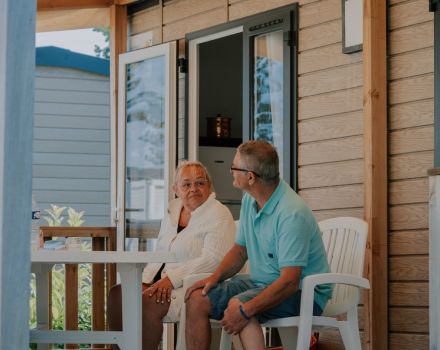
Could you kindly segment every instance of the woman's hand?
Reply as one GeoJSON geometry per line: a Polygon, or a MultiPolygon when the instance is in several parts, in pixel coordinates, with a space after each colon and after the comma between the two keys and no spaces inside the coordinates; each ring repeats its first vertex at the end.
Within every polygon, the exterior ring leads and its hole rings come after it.
{"type": "Polygon", "coordinates": [[[145,294],[149,296],[150,297],[154,297],[152,296],[156,295],[156,302],[164,304],[166,302],[170,303],[171,301],[171,292],[173,288],[173,286],[170,280],[167,276],[166,276],[153,284],[142,293],[145,294]]]}
{"type": "Polygon", "coordinates": [[[184,299],[185,302],[189,299],[191,295],[195,290],[203,288],[202,293],[202,295],[207,295],[210,289],[214,288],[218,283],[218,280],[216,279],[211,275],[211,276],[204,279],[202,279],[196,282],[190,287],[187,290],[184,299]]]}

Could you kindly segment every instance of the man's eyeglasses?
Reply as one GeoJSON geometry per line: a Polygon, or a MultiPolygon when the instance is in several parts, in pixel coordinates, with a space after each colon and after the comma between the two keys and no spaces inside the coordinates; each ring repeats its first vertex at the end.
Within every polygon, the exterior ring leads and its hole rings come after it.
{"type": "Polygon", "coordinates": [[[250,172],[254,174],[255,176],[260,177],[260,175],[254,171],[247,169],[242,168],[238,168],[231,166],[230,169],[231,174],[233,170],[234,171],[249,172],[250,172]]]}
{"type": "Polygon", "coordinates": [[[192,186],[193,186],[198,189],[203,187],[207,185],[208,181],[205,179],[201,179],[193,182],[187,181],[182,182],[179,186],[185,192],[190,190],[192,186]]]}

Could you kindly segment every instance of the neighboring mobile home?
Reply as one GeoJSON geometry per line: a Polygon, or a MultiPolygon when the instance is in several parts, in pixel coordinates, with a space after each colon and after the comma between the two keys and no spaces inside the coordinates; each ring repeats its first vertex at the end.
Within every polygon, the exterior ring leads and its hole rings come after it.
{"type": "MultiPolygon", "coordinates": [[[[148,235],[156,229],[158,211],[148,215],[145,206],[165,202],[170,191],[167,187],[176,160],[184,157],[195,158],[207,150],[206,159],[218,160],[217,164],[225,164],[237,140],[258,137],[272,139],[283,152],[283,175],[313,209],[318,219],[340,216],[363,217],[370,225],[365,274],[373,288],[364,294],[360,323],[365,349],[427,349],[429,345],[429,310],[440,302],[429,300],[429,225],[428,170],[440,164],[440,142],[433,137],[440,129],[434,111],[434,86],[440,79],[434,72],[435,51],[440,48],[440,42],[434,41],[434,16],[428,6],[436,1],[420,0],[363,0],[363,51],[343,53],[343,33],[344,5],[358,0],[271,0],[166,0],[160,1],[92,0],[88,3],[62,0],[38,0],[38,25],[54,29],[48,18],[66,16],[56,29],[94,25],[93,19],[80,14],[93,13],[100,24],[107,15],[111,34],[111,92],[112,134],[111,213],[117,221],[121,245],[123,237],[148,235]],[[162,154],[139,167],[128,158],[136,144],[130,141],[129,131],[148,123],[148,112],[158,108],[153,101],[148,101],[141,112],[129,109],[140,95],[136,84],[145,84],[141,91],[158,94],[165,102],[159,141],[143,149],[144,154],[155,154],[156,146],[163,147],[162,154]],[[207,140],[206,117],[215,117],[217,113],[231,118],[231,137],[226,141],[207,140]],[[283,92],[269,96],[257,89],[252,69],[266,69],[270,88],[278,91],[272,84],[283,80],[283,92]],[[150,66],[150,75],[146,76],[136,63],[140,60],[147,62],[162,54],[169,58],[163,63],[171,69],[162,77],[150,66]],[[125,193],[143,181],[145,182],[144,208],[131,207],[125,193]],[[268,123],[262,111],[268,107],[274,115],[275,106],[282,106],[282,111],[268,123]],[[273,39],[265,37],[267,28],[274,28],[273,39]],[[282,63],[269,65],[260,56],[282,63]],[[177,89],[169,85],[173,79],[178,79],[177,89]],[[176,57],[188,60],[179,60],[179,68],[174,64],[176,57]],[[158,92],[157,83],[163,84],[164,89],[158,92]],[[261,48],[259,38],[268,44],[261,48]],[[139,49],[154,45],[147,52],[139,49]],[[167,46],[157,45],[175,41],[167,46]]],[[[320,337],[320,349],[342,349],[338,334],[327,333],[320,337]]],[[[235,197],[223,198],[234,209],[235,197]]],[[[432,346],[440,345],[432,330],[432,346]]],[[[145,133],[137,137],[149,141],[146,125],[145,133]]]]}
{"type": "MultiPolygon", "coordinates": [[[[110,93],[108,60],[79,53],[56,47],[38,47],[36,51],[36,65],[33,150],[33,193],[43,214],[52,205],[71,207],[78,211],[85,211],[84,219],[87,226],[110,226],[110,93]]],[[[48,225],[43,219],[41,225],[48,225]]]]}

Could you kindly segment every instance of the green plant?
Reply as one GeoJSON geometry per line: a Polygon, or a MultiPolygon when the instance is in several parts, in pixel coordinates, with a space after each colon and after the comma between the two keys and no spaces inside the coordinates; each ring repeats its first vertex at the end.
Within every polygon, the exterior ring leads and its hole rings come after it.
{"type": "Polygon", "coordinates": [[[43,219],[46,220],[49,226],[61,226],[61,224],[64,219],[64,217],[62,217],[62,214],[66,208],[67,207],[59,207],[53,204],[51,204],[51,209],[45,209],[45,211],[50,215],[48,216],[43,216],[43,219]]]}
{"type": "MultiPolygon", "coordinates": [[[[91,303],[92,297],[92,290],[91,279],[92,273],[90,264],[80,264],[78,270],[79,287],[78,300],[78,328],[81,330],[91,330],[92,316],[92,307],[91,303]]],[[[64,329],[65,281],[64,265],[58,264],[52,268],[52,328],[56,330],[60,330],[64,329]]],[[[44,210],[50,215],[42,217],[47,221],[49,226],[60,226],[64,219],[63,214],[66,208],[51,204],[51,208],[44,210]]],[[[32,276],[30,283],[30,315],[29,324],[31,328],[35,328],[37,324],[36,315],[36,293],[35,276],[32,276]]],[[[85,222],[82,218],[85,212],[83,211],[77,211],[70,207],[67,210],[68,218],[67,223],[71,226],[76,227],[80,226],[85,222]]],[[[82,241],[81,244],[83,250],[91,250],[91,241],[82,241]]],[[[55,344],[53,348],[61,349],[65,347],[61,344],[55,344]]],[[[29,349],[37,349],[35,344],[30,344],[29,349]]]]}
{"type": "Polygon", "coordinates": [[[71,227],[78,227],[82,225],[85,221],[81,219],[85,212],[84,211],[78,212],[73,209],[74,208],[69,207],[67,210],[68,215],[68,219],[67,221],[71,227]]]}

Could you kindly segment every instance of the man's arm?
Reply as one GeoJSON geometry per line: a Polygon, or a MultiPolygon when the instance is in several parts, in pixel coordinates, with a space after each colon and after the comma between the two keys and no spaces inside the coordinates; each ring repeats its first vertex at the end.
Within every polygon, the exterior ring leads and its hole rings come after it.
{"type": "MultiPolygon", "coordinates": [[[[286,267],[281,269],[280,273],[280,277],[267,287],[265,290],[255,297],[242,305],[242,309],[246,316],[250,318],[257,314],[274,307],[284,301],[298,290],[302,268],[300,267],[286,267]]],[[[242,314],[239,308],[241,302],[237,299],[232,299],[228,307],[225,311],[225,315],[221,323],[222,325],[228,333],[238,334],[248,322],[248,321],[242,314]]]]}
{"type": "Polygon", "coordinates": [[[280,277],[271,284],[262,292],[257,296],[247,302],[243,305],[243,310],[251,317],[266,310],[273,308],[285,300],[299,289],[300,278],[302,270],[302,267],[286,267],[281,269],[280,273],[280,277]]]}
{"type": "Polygon", "coordinates": [[[193,284],[187,291],[185,297],[185,301],[190,297],[191,293],[197,289],[203,288],[202,294],[206,295],[210,289],[216,286],[219,281],[222,281],[233,276],[241,270],[247,260],[247,255],[246,248],[235,243],[234,245],[225,256],[222,261],[218,267],[213,273],[212,275],[193,284]]]}

